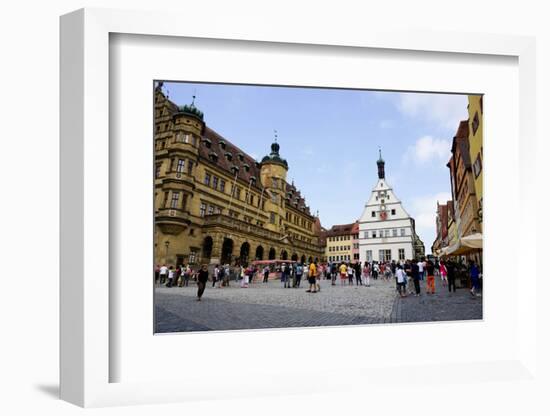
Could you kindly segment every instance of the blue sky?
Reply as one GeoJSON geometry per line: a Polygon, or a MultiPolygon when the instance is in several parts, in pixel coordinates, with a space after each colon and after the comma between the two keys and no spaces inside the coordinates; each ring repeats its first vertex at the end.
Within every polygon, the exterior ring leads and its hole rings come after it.
{"type": "Polygon", "coordinates": [[[196,94],[195,104],[204,114],[206,124],[258,160],[269,153],[276,128],[281,156],[289,162],[288,181],[294,180],[313,212],[319,211],[322,225],[329,229],[332,225],[352,222],[358,219],[377,179],[378,146],[381,147],[386,166],[386,178],[408,213],[416,219],[417,230],[428,252],[435,237],[435,222],[436,202],[450,199],[449,173],[446,164],[450,156],[450,146],[460,120],[467,119],[467,95],[403,93],[353,90],[182,83],[164,83],[164,90],[177,105],[189,104],[196,94]]]}

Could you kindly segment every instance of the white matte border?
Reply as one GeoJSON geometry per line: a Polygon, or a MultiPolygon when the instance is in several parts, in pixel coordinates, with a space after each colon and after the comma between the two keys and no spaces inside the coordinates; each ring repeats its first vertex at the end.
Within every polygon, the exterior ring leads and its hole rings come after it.
{"type": "MultiPolygon", "coordinates": [[[[82,228],[73,230],[62,227],[62,251],[65,255],[72,245],[82,252],[85,261],[73,264],[71,270],[84,270],[79,292],[68,284],[66,265],[62,268],[62,314],[83,314],[80,336],[72,333],[70,324],[62,322],[62,380],[61,393],[63,398],[81,405],[101,405],[144,402],[173,401],[209,396],[208,391],[211,381],[207,371],[181,381],[189,388],[170,388],[161,383],[108,383],[109,344],[108,323],[108,235],[108,133],[108,32],[117,32],[182,36],[198,36],[205,35],[224,38],[243,38],[233,35],[228,24],[214,25],[210,32],[203,27],[181,26],[178,21],[181,16],[93,10],[74,14],[65,18],[66,22],[78,21],[70,30],[84,32],[84,53],[80,55],[72,47],[62,48],[62,54],[69,54],[66,71],[75,70],[82,78],[85,99],[67,90],[61,100],[80,106],[84,121],[62,118],[62,126],[76,124],[74,140],[82,141],[83,154],[64,153],[62,136],[62,158],[81,158],[85,167],[71,166],[68,174],[83,174],[83,212],[74,214],[82,218],[82,228]],[[70,303],[70,297],[83,296],[83,304],[70,303]],[[84,69],[81,75],[78,67],[71,64],[81,62],[84,69]],[[71,383],[76,383],[75,393],[66,387],[71,383]],[[83,351],[80,356],[74,352],[83,351]]],[[[489,53],[497,53],[520,57],[520,97],[522,116],[528,114],[529,120],[522,119],[520,125],[523,144],[530,143],[534,149],[536,144],[532,128],[524,126],[534,118],[534,49],[531,41],[519,38],[465,34],[432,34],[428,37],[420,32],[396,33],[384,33],[373,31],[359,35],[346,32],[330,35],[330,44],[383,47],[401,49],[489,53]]],[[[514,345],[507,347],[506,355],[512,351],[517,351],[500,367],[516,369],[508,374],[526,375],[519,359],[533,371],[535,342],[534,333],[535,326],[534,303],[525,292],[517,292],[518,318],[512,326],[517,329],[519,319],[529,325],[519,325],[521,336],[516,335],[514,345]]],[[[300,33],[286,31],[282,34],[269,25],[248,35],[253,39],[314,43],[328,43],[320,28],[308,31],[308,40],[300,33]]],[[[536,217],[520,218],[522,226],[531,225],[526,237],[535,236],[536,217]]],[[[527,158],[513,130],[520,164],[525,167],[527,158]]],[[[356,369],[320,369],[319,373],[334,371],[339,377],[352,374],[356,369]]],[[[308,338],[318,336],[321,343],[324,339],[320,331],[348,331],[346,329],[309,330],[308,338]]],[[[62,206],[67,206],[71,200],[62,184],[62,206]]],[[[319,381],[301,372],[296,376],[313,384],[319,381]]],[[[291,331],[264,331],[261,336],[269,337],[291,331]]],[[[533,196],[525,195],[526,200],[517,201],[522,211],[533,196]]],[[[473,374],[481,374],[482,367],[474,365],[473,374]]],[[[402,331],[415,326],[397,326],[397,330],[402,331]]],[[[523,248],[526,240],[523,233],[520,242],[523,248]]],[[[62,36],[69,37],[75,35],[69,31],[62,36]]],[[[518,168],[518,163],[512,163],[510,169],[518,168]]],[[[427,368],[425,374],[433,374],[427,368]]]]}

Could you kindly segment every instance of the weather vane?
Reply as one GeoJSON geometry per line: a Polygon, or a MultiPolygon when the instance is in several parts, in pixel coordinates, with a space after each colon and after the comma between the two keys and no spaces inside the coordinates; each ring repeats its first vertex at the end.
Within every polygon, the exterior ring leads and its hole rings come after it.
{"type": "Polygon", "coordinates": [[[193,92],[192,98],[192,102],[191,105],[194,105],[194,103],[196,96],[196,87],[193,92]]]}
{"type": "Polygon", "coordinates": [[[274,138],[275,142],[277,142],[278,134],[277,130],[275,128],[274,133],[274,138]]]}

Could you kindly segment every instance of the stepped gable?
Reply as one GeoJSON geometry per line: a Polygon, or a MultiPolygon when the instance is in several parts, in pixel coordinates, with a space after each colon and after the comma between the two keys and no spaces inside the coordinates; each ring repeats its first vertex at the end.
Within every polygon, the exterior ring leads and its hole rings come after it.
{"type": "Polygon", "coordinates": [[[301,211],[306,213],[306,214],[311,216],[310,207],[306,205],[305,197],[302,197],[301,192],[296,188],[294,184],[290,184],[286,183],[286,196],[285,201],[287,206],[290,206],[301,211]]]}
{"type": "Polygon", "coordinates": [[[462,120],[459,124],[456,134],[453,140],[453,145],[452,149],[454,151],[458,146],[458,151],[459,151],[466,169],[471,168],[471,160],[469,152],[469,142],[468,138],[469,134],[469,125],[468,120],[462,120]]]}

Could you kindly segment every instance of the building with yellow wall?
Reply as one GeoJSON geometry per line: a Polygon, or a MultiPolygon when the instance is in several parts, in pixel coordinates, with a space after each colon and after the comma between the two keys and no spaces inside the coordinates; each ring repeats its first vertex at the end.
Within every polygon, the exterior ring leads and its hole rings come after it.
{"type": "Polygon", "coordinates": [[[335,225],[326,231],[326,241],[325,256],[328,262],[353,262],[354,260],[353,254],[354,250],[353,245],[355,240],[354,235],[354,227],[355,223],[335,225]]]}
{"type": "Polygon", "coordinates": [[[478,208],[477,216],[480,218],[480,233],[481,231],[482,223],[483,183],[483,95],[468,95],[469,131],[469,152],[472,165],[472,169],[474,180],[474,185],[478,208]]]}
{"type": "Polygon", "coordinates": [[[253,259],[289,259],[305,261],[321,259],[325,251],[318,240],[321,228],[319,219],[311,214],[304,198],[294,185],[287,182],[288,163],[279,154],[279,143],[272,143],[270,153],[259,162],[205,124],[203,114],[194,104],[178,106],[163,94],[161,81],[155,88],[155,130],[154,134],[155,152],[155,264],[180,264],[215,263],[246,264],[253,259]]]}

